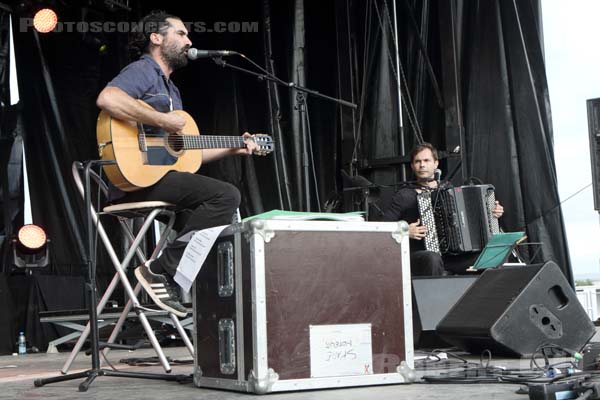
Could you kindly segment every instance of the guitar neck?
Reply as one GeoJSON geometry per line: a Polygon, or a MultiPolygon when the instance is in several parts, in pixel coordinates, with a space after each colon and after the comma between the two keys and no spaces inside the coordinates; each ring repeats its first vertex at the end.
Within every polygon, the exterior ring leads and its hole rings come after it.
{"type": "Polygon", "coordinates": [[[203,135],[199,136],[193,135],[179,135],[183,140],[183,149],[205,149],[228,148],[242,148],[247,147],[242,136],[212,136],[203,135]]]}

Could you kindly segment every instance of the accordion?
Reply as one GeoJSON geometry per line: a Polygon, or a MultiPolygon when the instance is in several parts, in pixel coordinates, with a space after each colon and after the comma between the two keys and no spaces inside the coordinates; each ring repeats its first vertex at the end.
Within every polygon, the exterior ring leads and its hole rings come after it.
{"type": "Polygon", "coordinates": [[[490,185],[469,185],[422,192],[417,194],[417,200],[421,223],[428,228],[424,239],[425,249],[440,254],[460,254],[481,251],[493,234],[499,233],[498,220],[492,216],[492,212],[495,207],[495,200],[494,187],[490,185]]]}

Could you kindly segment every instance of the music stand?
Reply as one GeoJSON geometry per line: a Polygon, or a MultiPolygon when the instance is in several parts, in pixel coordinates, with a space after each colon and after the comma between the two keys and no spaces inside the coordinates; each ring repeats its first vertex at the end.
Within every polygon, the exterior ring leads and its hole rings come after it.
{"type": "Polygon", "coordinates": [[[505,263],[514,248],[527,238],[524,232],[509,232],[507,233],[502,233],[494,234],[476,260],[473,266],[469,267],[466,271],[477,271],[483,269],[491,268],[500,266],[505,263]]]}
{"type": "MultiPolygon", "coordinates": [[[[82,378],[87,378],[79,386],[79,392],[85,392],[96,378],[100,376],[109,376],[174,381],[183,381],[189,378],[185,375],[171,375],[152,373],[128,372],[105,369],[100,367],[99,351],[99,336],[97,316],[97,312],[96,277],[96,260],[94,256],[94,235],[91,208],[90,170],[93,166],[97,165],[101,166],[109,164],[114,164],[114,161],[93,160],[85,163],[84,174],[85,185],[84,206],[86,210],[86,222],[88,245],[85,263],[88,267],[85,276],[85,285],[88,298],[88,308],[91,338],[91,346],[92,368],[85,371],[81,372],[54,377],[34,380],[34,384],[37,388],[47,384],[82,378]]],[[[123,346],[117,345],[116,347],[122,348],[123,346]]]]}

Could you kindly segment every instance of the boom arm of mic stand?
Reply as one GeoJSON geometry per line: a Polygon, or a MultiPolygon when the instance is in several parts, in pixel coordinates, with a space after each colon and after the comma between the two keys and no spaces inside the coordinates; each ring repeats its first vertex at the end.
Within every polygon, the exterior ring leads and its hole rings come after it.
{"type": "MultiPolygon", "coordinates": [[[[300,92],[309,94],[316,97],[335,102],[341,105],[355,109],[358,108],[356,104],[339,99],[324,95],[316,91],[311,90],[292,82],[286,82],[272,74],[268,73],[261,74],[238,66],[229,64],[220,57],[211,57],[216,64],[222,67],[228,67],[233,69],[256,77],[261,80],[266,80],[274,82],[289,89],[293,89],[297,90],[298,110],[300,112],[301,124],[300,128],[301,130],[302,154],[305,174],[303,178],[305,194],[305,211],[310,211],[311,200],[310,197],[310,184],[308,179],[309,173],[308,151],[309,147],[309,140],[306,125],[306,117],[305,100],[300,96],[300,92]]],[[[260,69],[262,68],[242,54],[236,53],[241,57],[245,58],[260,69]]]]}
{"type": "Polygon", "coordinates": [[[357,104],[322,94],[316,91],[309,89],[292,82],[286,82],[270,74],[262,74],[234,65],[228,63],[220,57],[211,57],[212,60],[218,65],[222,67],[228,67],[244,73],[252,75],[256,77],[260,80],[268,80],[291,89],[295,89],[320,98],[335,102],[341,105],[356,109],[357,109],[357,104]]]}

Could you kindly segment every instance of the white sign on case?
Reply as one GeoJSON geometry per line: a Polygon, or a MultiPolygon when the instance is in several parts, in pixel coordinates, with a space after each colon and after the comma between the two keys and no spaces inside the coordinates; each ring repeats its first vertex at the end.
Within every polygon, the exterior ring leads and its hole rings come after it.
{"type": "Polygon", "coordinates": [[[323,377],[357,375],[368,375],[373,374],[372,367],[372,346],[371,323],[363,324],[314,325],[309,326],[311,377],[323,377]]]}

